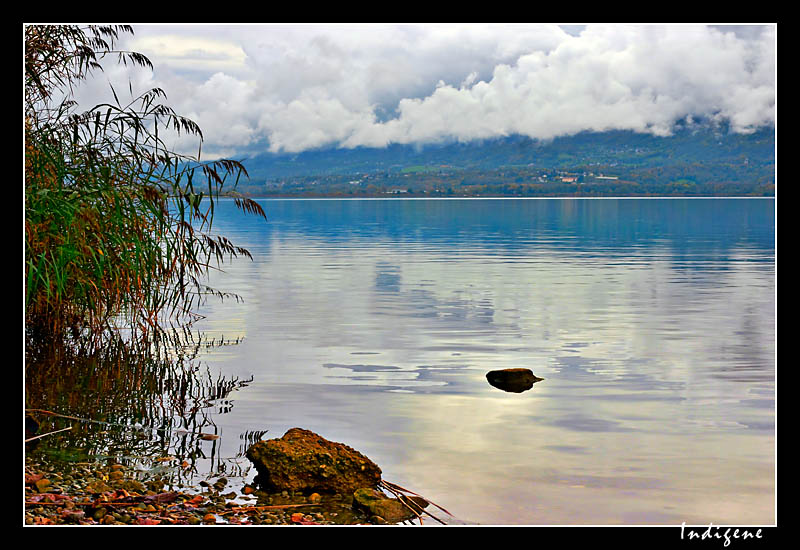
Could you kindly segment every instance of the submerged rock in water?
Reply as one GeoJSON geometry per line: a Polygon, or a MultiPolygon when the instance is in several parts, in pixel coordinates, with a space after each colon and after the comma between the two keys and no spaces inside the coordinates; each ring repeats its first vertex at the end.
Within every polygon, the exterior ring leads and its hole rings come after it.
{"type": "Polygon", "coordinates": [[[499,370],[491,371],[486,374],[487,381],[493,386],[508,392],[519,393],[526,391],[532,388],[533,384],[544,379],[535,376],[530,369],[522,368],[511,368],[499,370]]]}
{"type": "Polygon", "coordinates": [[[376,516],[381,518],[387,523],[397,523],[415,518],[429,503],[420,497],[414,497],[408,498],[407,504],[398,499],[388,497],[378,490],[370,488],[359,488],[353,494],[353,505],[354,507],[365,511],[372,516],[376,516]]]}
{"type": "Polygon", "coordinates": [[[256,442],[246,452],[246,456],[254,465],[258,473],[254,481],[271,492],[290,491],[329,493],[344,493],[351,494],[358,488],[375,488],[381,480],[381,469],[364,455],[344,444],[329,441],[314,432],[299,428],[291,428],[282,438],[256,442]]]}

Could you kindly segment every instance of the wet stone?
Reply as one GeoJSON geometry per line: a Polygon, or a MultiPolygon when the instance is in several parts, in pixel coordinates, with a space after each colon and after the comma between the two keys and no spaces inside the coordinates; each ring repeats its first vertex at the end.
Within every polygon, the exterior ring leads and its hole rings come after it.
{"type": "Polygon", "coordinates": [[[507,392],[520,393],[531,389],[535,383],[543,380],[543,378],[536,377],[531,370],[526,368],[511,368],[487,372],[486,376],[487,380],[492,386],[507,392]]]}
{"type": "Polygon", "coordinates": [[[351,493],[359,487],[376,487],[381,478],[381,470],[376,464],[359,452],[344,444],[329,441],[311,431],[292,427],[282,438],[256,442],[247,450],[246,456],[254,465],[258,473],[256,480],[262,488],[272,491],[279,491],[309,493],[351,493]]]}
{"type": "Polygon", "coordinates": [[[37,490],[41,493],[47,492],[48,489],[51,484],[50,480],[45,478],[46,479],[41,479],[35,482],[34,484],[37,490]]]}
{"type": "Polygon", "coordinates": [[[368,512],[372,517],[373,521],[377,521],[381,523],[399,523],[403,521],[417,517],[417,515],[405,504],[396,498],[389,498],[381,492],[377,490],[369,488],[360,488],[353,493],[353,505],[368,512]]]}
{"type": "Polygon", "coordinates": [[[104,481],[93,481],[89,483],[85,486],[85,490],[90,493],[102,493],[107,492],[112,490],[110,486],[103,482],[104,481]]]}

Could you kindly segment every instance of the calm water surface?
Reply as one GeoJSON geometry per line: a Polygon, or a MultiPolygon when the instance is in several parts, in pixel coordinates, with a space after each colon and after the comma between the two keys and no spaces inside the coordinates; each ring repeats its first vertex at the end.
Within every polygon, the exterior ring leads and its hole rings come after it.
{"type": "Polygon", "coordinates": [[[381,466],[386,479],[424,495],[465,521],[486,524],[775,524],[775,434],[776,324],[775,204],[773,199],[447,200],[263,200],[270,221],[240,215],[230,201],[218,210],[217,230],[251,251],[255,261],[237,260],[210,282],[241,295],[245,302],[209,302],[199,328],[214,336],[244,340],[209,352],[205,362],[225,374],[253,379],[216,418],[221,456],[237,454],[243,431],[269,430],[265,438],[280,437],[291,427],[303,427],[360,450],[381,466]],[[488,370],[526,366],[545,379],[524,393],[507,393],[486,383],[488,370]]]}

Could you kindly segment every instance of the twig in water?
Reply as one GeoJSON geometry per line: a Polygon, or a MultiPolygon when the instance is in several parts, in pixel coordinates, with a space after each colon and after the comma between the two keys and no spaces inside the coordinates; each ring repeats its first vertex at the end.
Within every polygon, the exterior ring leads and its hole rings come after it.
{"type": "Polygon", "coordinates": [[[314,506],[318,506],[317,504],[309,503],[304,503],[300,504],[269,505],[261,506],[246,506],[234,507],[219,513],[219,515],[229,514],[236,512],[258,511],[263,510],[276,510],[290,508],[314,506]]]}
{"type": "Polygon", "coordinates": [[[427,511],[406,496],[403,492],[406,492],[414,495],[435,506],[451,516],[452,514],[440,506],[432,502],[418,494],[403,488],[398,485],[382,480],[381,480],[379,485],[391,493],[397,496],[399,501],[412,511],[422,523],[421,513],[426,514],[443,525],[447,525],[444,521],[427,511]],[[415,510],[409,503],[413,503],[419,510],[415,510]]]}
{"type": "Polygon", "coordinates": [[[441,506],[433,502],[419,494],[404,488],[396,484],[383,480],[381,480],[381,484],[388,488],[392,488],[400,492],[408,493],[421,498],[440,509],[441,510],[451,516],[453,516],[450,512],[441,506]]]}
{"type": "Polygon", "coordinates": [[[51,432],[50,432],[33,437],[30,438],[25,440],[25,443],[50,435],[72,429],[72,426],[65,428],[51,432]]]}

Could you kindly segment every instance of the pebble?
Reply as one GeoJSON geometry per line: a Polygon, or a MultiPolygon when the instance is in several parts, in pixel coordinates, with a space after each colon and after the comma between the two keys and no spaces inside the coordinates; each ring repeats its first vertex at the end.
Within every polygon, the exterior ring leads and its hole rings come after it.
{"type": "Polygon", "coordinates": [[[41,493],[47,492],[47,489],[51,483],[48,479],[44,478],[35,482],[34,484],[37,490],[41,493]]]}

